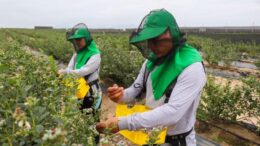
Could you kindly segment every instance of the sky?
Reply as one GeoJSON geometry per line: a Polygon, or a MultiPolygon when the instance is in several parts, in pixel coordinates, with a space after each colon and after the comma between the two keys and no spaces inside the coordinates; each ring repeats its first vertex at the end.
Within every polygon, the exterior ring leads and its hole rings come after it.
{"type": "Polygon", "coordinates": [[[139,24],[144,16],[150,12],[151,10],[164,8],[173,14],[180,27],[213,26],[260,26],[260,0],[109,0],[48,0],[0,0],[0,27],[8,27],[31,28],[35,26],[51,26],[57,28],[69,28],[78,23],[83,22],[90,28],[136,28],[139,24]]]}

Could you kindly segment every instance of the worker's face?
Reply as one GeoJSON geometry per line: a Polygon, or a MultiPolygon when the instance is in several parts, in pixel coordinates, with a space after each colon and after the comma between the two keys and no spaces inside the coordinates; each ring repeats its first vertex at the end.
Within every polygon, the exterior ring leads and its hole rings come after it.
{"type": "Polygon", "coordinates": [[[74,46],[76,50],[82,50],[86,45],[85,39],[83,38],[77,38],[79,39],[75,39],[74,42],[76,46],[74,46]]]}
{"type": "Polygon", "coordinates": [[[156,57],[160,58],[166,55],[170,52],[173,47],[173,42],[169,31],[167,30],[166,32],[155,38],[148,40],[148,48],[152,50],[151,51],[156,55],[156,57]]]}

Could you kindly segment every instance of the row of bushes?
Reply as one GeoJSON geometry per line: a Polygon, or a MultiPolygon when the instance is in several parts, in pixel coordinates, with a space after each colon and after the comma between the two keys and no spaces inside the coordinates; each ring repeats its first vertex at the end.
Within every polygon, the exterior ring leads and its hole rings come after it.
{"type": "MultiPolygon", "coordinates": [[[[107,77],[112,78],[118,82],[121,82],[122,84],[129,85],[134,79],[139,70],[140,66],[144,60],[139,52],[132,46],[128,43],[129,35],[127,34],[105,34],[100,33],[96,34],[93,34],[95,40],[102,53],[102,64],[101,77],[107,77]]],[[[233,61],[238,61],[243,58],[255,59],[255,65],[259,66],[260,45],[252,42],[245,43],[243,42],[238,42],[234,43],[226,40],[216,40],[208,38],[196,36],[188,35],[188,43],[202,51],[204,55],[204,59],[211,64],[217,64],[220,62],[224,62],[227,66],[233,61]]],[[[4,30],[9,34],[9,36],[18,41],[20,44],[29,46],[32,48],[45,53],[45,54],[52,55],[56,59],[66,63],[68,63],[73,52],[72,45],[66,41],[65,36],[65,30],[35,30],[13,29],[4,30]]]]}
{"type": "Polygon", "coordinates": [[[1,31],[4,31],[10,37],[24,46],[28,46],[35,50],[52,56],[57,60],[59,60],[63,62],[68,63],[73,52],[72,45],[66,40],[64,31],[60,31],[42,30],[34,30],[14,29],[6,29],[1,31]]]}
{"type": "MultiPolygon", "coordinates": [[[[204,59],[211,64],[217,64],[221,61],[223,61],[227,67],[228,66],[229,66],[232,61],[236,61],[248,59],[260,60],[259,56],[260,54],[260,45],[255,43],[256,42],[236,42],[236,43],[226,40],[223,39],[219,40],[215,40],[210,38],[195,36],[188,36],[188,42],[193,46],[199,49],[205,54],[204,59]]],[[[259,67],[260,67],[257,60],[254,64],[259,67]]]]}
{"type": "MultiPolygon", "coordinates": [[[[230,81],[220,84],[216,84],[214,77],[208,76],[208,81],[204,89],[201,99],[201,103],[199,107],[197,116],[199,119],[208,120],[223,119],[235,122],[239,120],[239,117],[248,118],[255,118],[259,119],[260,115],[260,81],[254,77],[250,77],[245,79],[240,80],[242,84],[232,87],[230,81]]],[[[258,120],[257,126],[260,128],[260,120],[258,120]]]]}
{"type": "Polygon", "coordinates": [[[80,103],[74,95],[76,86],[75,77],[69,76],[57,77],[57,69],[55,61],[51,56],[48,60],[44,57],[36,57],[27,53],[22,50],[22,46],[14,40],[7,39],[8,35],[0,31],[0,132],[0,142],[2,146],[7,146],[50,145],[55,145],[59,146],[64,145],[79,145],[77,144],[93,146],[95,141],[94,138],[97,133],[95,129],[95,122],[98,120],[86,112],[91,113],[90,109],[81,112],[79,109],[80,103]]]}

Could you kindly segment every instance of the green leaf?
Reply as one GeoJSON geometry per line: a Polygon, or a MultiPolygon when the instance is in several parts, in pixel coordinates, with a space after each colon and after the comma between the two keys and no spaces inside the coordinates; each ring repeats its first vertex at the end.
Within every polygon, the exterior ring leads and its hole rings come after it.
{"type": "Polygon", "coordinates": [[[41,133],[44,131],[44,127],[41,125],[37,125],[36,128],[36,132],[41,133]]]}
{"type": "Polygon", "coordinates": [[[2,64],[1,66],[0,64],[0,73],[4,73],[8,72],[9,68],[8,65],[6,65],[2,64]]]}

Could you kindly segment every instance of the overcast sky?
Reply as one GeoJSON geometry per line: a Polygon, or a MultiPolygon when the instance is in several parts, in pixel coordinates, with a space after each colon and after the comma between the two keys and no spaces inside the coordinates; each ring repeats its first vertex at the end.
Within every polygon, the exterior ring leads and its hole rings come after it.
{"type": "Polygon", "coordinates": [[[87,0],[0,0],[0,27],[20,27],[31,28],[35,26],[51,26],[61,28],[68,28],[79,22],[84,22],[91,28],[133,28],[137,27],[141,20],[150,10],[164,8],[171,12],[175,17],[180,26],[260,26],[260,0],[91,0],[93,1],[87,0]]]}

